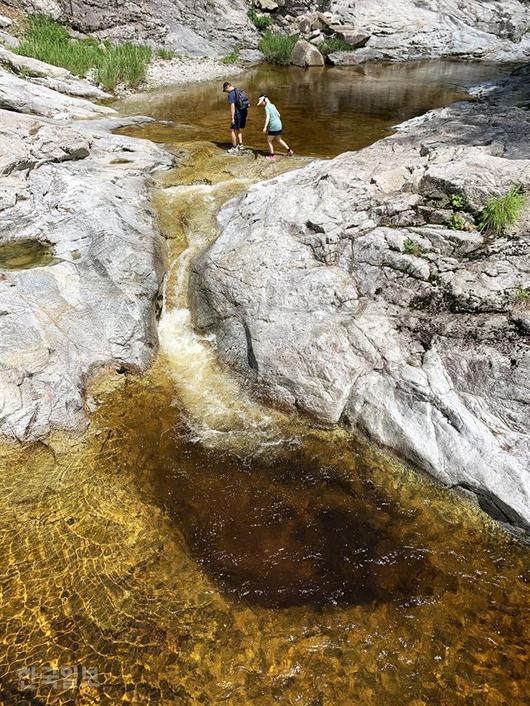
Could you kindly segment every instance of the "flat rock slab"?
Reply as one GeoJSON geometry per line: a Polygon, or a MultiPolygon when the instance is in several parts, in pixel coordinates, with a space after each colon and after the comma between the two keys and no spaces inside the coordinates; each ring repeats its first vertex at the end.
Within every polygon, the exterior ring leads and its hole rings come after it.
{"type": "MultiPolygon", "coordinates": [[[[41,439],[55,429],[81,430],[87,423],[83,388],[89,376],[104,366],[142,368],[148,365],[157,347],[155,307],[165,269],[163,239],[159,236],[149,207],[148,176],[153,169],[170,165],[171,157],[149,142],[109,134],[103,121],[57,124],[28,115],[0,110],[0,244],[33,241],[49,244],[55,256],[50,264],[23,270],[0,269],[0,434],[17,440],[41,439]]],[[[52,103],[58,111],[62,97],[70,110],[70,99],[56,95],[52,103]]]]}
{"type": "Polygon", "coordinates": [[[110,108],[92,103],[81,98],[64,95],[46,86],[37,85],[14,75],[4,69],[0,69],[0,109],[58,119],[90,118],[105,115],[113,115],[116,111],[110,108]]]}

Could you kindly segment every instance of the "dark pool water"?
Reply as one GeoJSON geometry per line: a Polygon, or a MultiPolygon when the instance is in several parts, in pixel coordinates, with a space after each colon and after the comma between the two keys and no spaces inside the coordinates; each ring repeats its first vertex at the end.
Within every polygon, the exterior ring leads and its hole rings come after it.
{"type": "MultiPolygon", "coordinates": [[[[252,102],[244,142],[256,150],[266,146],[262,129],[264,120],[263,109],[255,105],[260,93],[267,93],[281,112],[285,138],[300,155],[331,157],[345,151],[359,149],[391,133],[393,125],[422,113],[468,97],[465,88],[506,75],[511,70],[509,66],[437,61],[408,64],[367,65],[363,67],[345,67],[307,69],[261,66],[231,79],[235,84],[246,89],[252,102]]],[[[225,144],[229,139],[229,117],[226,95],[222,93],[222,80],[218,80],[157,90],[121,101],[117,107],[128,114],[146,114],[159,119],[174,121],[173,125],[159,126],[159,139],[166,142],[204,140],[225,144]]]]}
{"type": "Polygon", "coordinates": [[[456,589],[457,579],[432,565],[428,543],[410,533],[417,511],[400,506],[372,482],[361,465],[356,483],[344,481],[338,468],[326,463],[302,447],[268,458],[244,458],[226,453],[212,452],[181,439],[178,464],[169,464],[173,471],[154,475],[158,498],[183,532],[194,556],[223,592],[234,600],[270,608],[301,606],[344,606],[425,599],[436,593],[456,589]]]}

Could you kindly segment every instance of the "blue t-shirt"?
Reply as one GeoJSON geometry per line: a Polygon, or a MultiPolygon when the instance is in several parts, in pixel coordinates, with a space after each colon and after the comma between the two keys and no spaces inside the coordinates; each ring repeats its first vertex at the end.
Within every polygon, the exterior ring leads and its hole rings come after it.
{"type": "Polygon", "coordinates": [[[229,104],[233,104],[235,105],[236,113],[240,113],[243,111],[239,108],[237,100],[237,91],[238,90],[234,89],[228,93],[228,102],[229,104]]]}
{"type": "Polygon", "coordinates": [[[266,112],[269,119],[268,130],[273,132],[282,130],[282,122],[280,118],[280,115],[276,107],[271,103],[267,103],[265,107],[266,112]]]}

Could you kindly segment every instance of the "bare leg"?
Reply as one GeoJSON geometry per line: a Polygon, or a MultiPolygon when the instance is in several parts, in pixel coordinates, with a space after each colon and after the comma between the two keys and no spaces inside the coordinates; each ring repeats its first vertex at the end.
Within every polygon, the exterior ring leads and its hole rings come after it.
{"type": "Polygon", "coordinates": [[[274,137],[272,136],[268,136],[267,140],[269,148],[269,154],[273,155],[275,154],[274,147],[274,137]]]}
{"type": "Polygon", "coordinates": [[[237,134],[236,130],[232,129],[231,132],[232,143],[234,147],[237,146],[237,134]]]}
{"type": "Polygon", "coordinates": [[[287,143],[280,137],[278,138],[281,145],[282,145],[288,152],[290,149],[287,143]]]}
{"type": "Polygon", "coordinates": [[[238,133],[238,141],[241,146],[243,143],[243,135],[241,130],[239,130],[238,133]]]}

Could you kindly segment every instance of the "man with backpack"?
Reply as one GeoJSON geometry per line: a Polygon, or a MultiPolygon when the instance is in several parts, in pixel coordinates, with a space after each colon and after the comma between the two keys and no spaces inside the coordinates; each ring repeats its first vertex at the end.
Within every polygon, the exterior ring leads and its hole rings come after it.
{"type": "Polygon", "coordinates": [[[227,151],[232,154],[236,154],[244,149],[242,131],[246,125],[248,110],[250,104],[246,92],[242,89],[236,88],[229,82],[223,83],[223,92],[228,93],[228,102],[230,106],[231,116],[231,122],[230,126],[233,146],[227,151]]]}

